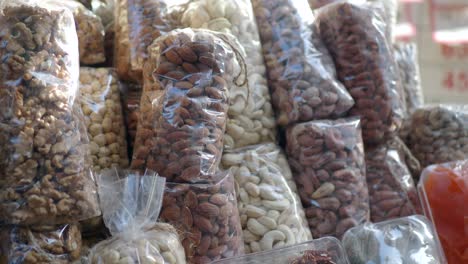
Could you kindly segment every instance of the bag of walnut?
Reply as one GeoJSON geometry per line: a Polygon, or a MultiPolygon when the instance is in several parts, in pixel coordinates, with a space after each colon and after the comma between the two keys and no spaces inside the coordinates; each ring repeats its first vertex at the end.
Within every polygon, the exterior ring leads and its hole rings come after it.
{"type": "Polygon", "coordinates": [[[61,7],[37,1],[24,2],[20,1],[3,1],[0,10],[0,54],[2,60],[0,75],[0,172],[3,176],[0,180],[0,223],[48,225],[74,222],[99,215],[95,183],[90,170],[91,161],[88,154],[88,138],[79,103],[75,100],[78,93],[79,62],[78,57],[78,42],[72,15],[70,11],[61,7]]]}
{"type": "Polygon", "coordinates": [[[111,233],[112,237],[97,244],[92,248],[88,257],[91,264],[139,263],[185,264],[185,254],[176,231],[171,225],[157,222],[161,208],[165,184],[165,178],[159,177],[155,172],[147,171],[142,175],[136,172],[126,170],[108,169],[98,176],[99,196],[105,224],[111,233]]]}
{"type": "Polygon", "coordinates": [[[27,227],[21,227],[17,226],[11,227],[3,227],[0,231],[0,263],[4,264],[11,263],[34,264],[47,264],[51,263],[58,264],[67,264],[79,259],[82,246],[82,240],[80,230],[77,224],[65,224],[67,225],[53,226],[27,227]]]}

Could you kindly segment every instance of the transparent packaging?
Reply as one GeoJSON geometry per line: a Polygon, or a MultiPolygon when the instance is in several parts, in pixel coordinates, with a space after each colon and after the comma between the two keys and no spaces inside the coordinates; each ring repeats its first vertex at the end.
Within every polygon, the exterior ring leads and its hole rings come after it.
{"type": "Polygon", "coordinates": [[[382,263],[428,264],[443,264],[447,263],[431,222],[423,216],[416,215],[414,216],[404,217],[375,224],[369,223],[353,228],[346,232],[342,240],[343,245],[349,258],[351,264],[382,263]]]}
{"type": "Polygon", "coordinates": [[[318,36],[317,28],[312,25],[314,18],[307,0],[252,0],[253,8],[260,31],[260,35],[263,45],[263,51],[268,73],[268,79],[272,97],[272,103],[275,109],[278,124],[285,125],[319,119],[336,118],[344,115],[353,106],[354,101],[343,85],[338,81],[334,64],[324,44],[318,36]]]}
{"type": "Polygon", "coordinates": [[[213,264],[257,264],[264,263],[287,264],[313,263],[328,264],[348,264],[349,262],[340,241],[332,237],[324,237],[322,238],[300,244],[278,249],[275,249],[258,253],[247,255],[235,258],[231,258],[213,262],[213,264]]]}
{"type": "Polygon", "coordinates": [[[397,24],[398,14],[398,9],[399,3],[398,5],[399,0],[368,0],[366,1],[373,2],[379,4],[384,7],[385,15],[385,19],[387,30],[386,36],[389,43],[393,43],[395,38],[395,29],[397,24]]]}
{"type": "Polygon", "coordinates": [[[4,44],[0,46],[0,55],[3,59],[0,74],[0,125],[2,132],[0,136],[0,210],[0,223],[32,225],[52,225],[72,222],[99,215],[95,183],[90,168],[91,161],[87,151],[89,142],[79,103],[75,103],[78,90],[79,61],[78,56],[78,41],[71,12],[65,8],[38,1],[23,2],[14,0],[0,3],[0,38],[4,44]]]}
{"type": "Polygon", "coordinates": [[[237,197],[237,201],[243,232],[245,252],[250,253],[269,250],[301,243],[312,239],[311,235],[300,199],[296,192],[296,183],[289,181],[292,175],[288,164],[281,164],[280,160],[285,158],[280,148],[274,144],[270,143],[237,149],[224,153],[221,166],[232,171],[234,175],[237,197]]]}
{"type": "Polygon", "coordinates": [[[364,149],[361,134],[360,122],[358,118],[349,118],[332,121],[328,120],[314,121],[298,124],[288,128],[286,132],[286,150],[291,168],[313,237],[317,238],[327,236],[333,236],[340,238],[350,228],[363,223],[369,220],[369,199],[366,181],[366,168],[364,158],[364,149]]]}

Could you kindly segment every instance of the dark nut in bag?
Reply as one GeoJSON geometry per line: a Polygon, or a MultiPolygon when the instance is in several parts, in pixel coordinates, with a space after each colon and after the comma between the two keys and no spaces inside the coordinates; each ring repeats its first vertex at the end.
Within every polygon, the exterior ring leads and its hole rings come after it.
{"type": "Polygon", "coordinates": [[[365,175],[365,166],[363,146],[361,135],[360,120],[355,118],[332,121],[314,121],[298,124],[289,128],[286,133],[286,149],[292,170],[305,211],[313,237],[334,236],[340,238],[346,230],[369,220],[369,199],[365,175]]]}
{"type": "Polygon", "coordinates": [[[68,10],[53,5],[29,5],[28,4],[4,5],[0,17],[0,42],[5,44],[0,46],[0,56],[3,60],[0,78],[0,129],[0,176],[0,223],[23,224],[59,224],[72,222],[99,215],[95,183],[90,170],[91,161],[88,154],[88,138],[79,103],[75,99],[78,93],[78,43],[72,15],[68,10]]]}

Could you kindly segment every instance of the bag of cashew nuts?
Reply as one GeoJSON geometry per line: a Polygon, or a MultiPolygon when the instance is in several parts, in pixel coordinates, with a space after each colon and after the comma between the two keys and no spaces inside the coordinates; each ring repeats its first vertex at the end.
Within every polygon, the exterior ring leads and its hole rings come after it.
{"type": "Polygon", "coordinates": [[[138,121],[139,119],[140,103],[142,92],[141,85],[136,84],[127,83],[123,85],[123,105],[125,120],[127,131],[128,152],[130,157],[132,157],[135,138],[136,136],[138,121]]]}
{"type": "Polygon", "coordinates": [[[369,199],[366,181],[364,153],[361,132],[360,121],[357,117],[332,121],[325,120],[303,123],[290,127],[286,132],[286,149],[292,171],[313,237],[333,236],[340,238],[350,228],[356,226],[369,220],[369,199]]]}
{"type": "Polygon", "coordinates": [[[349,258],[351,264],[384,263],[426,264],[443,264],[447,263],[433,226],[429,220],[423,216],[416,215],[407,217],[390,220],[375,224],[369,223],[353,228],[346,232],[342,240],[343,245],[349,258]]]}
{"type": "Polygon", "coordinates": [[[67,264],[79,259],[82,245],[81,234],[77,224],[65,224],[67,225],[53,226],[27,227],[21,227],[17,226],[11,227],[3,227],[0,230],[0,263],[4,264],[11,263],[34,264],[67,264]]]}
{"type": "Polygon", "coordinates": [[[250,0],[199,0],[191,1],[181,16],[181,26],[196,28],[204,28],[234,35],[238,40],[246,54],[244,61],[247,67],[247,74],[248,83],[241,86],[237,85],[231,86],[229,90],[230,96],[230,103],[228,111],[228,118],[224,142],[225,149],[232,149],[267,142],[276,142],[276,126],[274,114],[272,108],[270,95],[267,83],[265,63],[264,63],[260,39],[250,0]]]}
{"type": "Polygon", "coordinates": [[[281,164],[280,159],[287,161],[280,148],[271,142],[270,144],[259,145],[233,150],[223,155],[222,162],[223,167],[232,171],[234,175],[237,195],[237,201],[243,232],[244,245],[246,253],[252,253],[296,244],[311,240],[312,238],[300,199],[296,192],[296,187],[288,164],[281,164]]]}
{"type": "Polygon", "coordinates": [[[263,45],[263,52],[267,67],[269,81],[272,97],[272,103],[275,108],[278,124],[285,125],[319,119],[336,118],[344,115],[354,104],[353,99],[342,84],[337,79],[335,67],[331,58],[323,43],[318,36],[317,28],[312,25],[313,15],[307,0],[253,0],[253,6],[257,22],[260,29],[260,34],[263,45]]]}
{"type": "Polygon", "coordinates": [[[155,172],[147,171],[142,175],[137,172],[126,170],[113,169],[104,170],[98,177],[99,195],[105,224],[111,233],[112,237],[97,244],[92,248],[88,257],[91,264],[135,263],[164,264],[185,264],[185,254],[176,231],[171,225],[157,222],[161,208],[166,179],[158,176],[155,172]]]}
{"type": "Polygon", "coordinates": [[[428,105],[417,109],[415,111],[410,118],[407,138],[406,142],[411,151],[420,162],[422,167],[425,167],[434,164],[458,160],[468,159],[468,105],[428,105]]]}
{"type": "Polygon", "coordinates": [[[286,264],[349,264],[346,254],[339,240],[332,237],[325,237],[300,244],[277,249],[270,250],[234,258],[225,259],[213,262],[212,264],[254,264],[263,263],[286,264]]]}
{"type": "Polygon", "coordinates": [[[398,148],[388,144],[366,149],[365,157],[367,184],[369,193],[371,214],[371,221],[375,223],[396,218],[422,213],[417,191],[411,174],[405,162],[404,156],[400,153],[398,148]]]}
{"type": "Polygon", "coordinates": [[[242,255],[244,254],[244,245],[242,239],[242,230],[236,200],[236,195],[233,176],[230,171],[226,171],[217,174],[213,182],[208,184],[167,183],[163,202],[163,206],[161,214],[161,220],[173,225],[179,233],[184,247],[188,263],[200,264],[207,263],[224,258],[242,255]]]}
{"type": "Polygon", "coordinates": [[[386,25],[383,9],[377,8],[375,3],[365,3],[359,4],[348,2],[338,2],[326,6],[319,10],[317,18],[315,22],[320,31],[320,35],[331,55],[336,66],[339,80],[343,82],[356,103],[349,113],[350,116],[361,116],[363,140],[366,145],[376,145],[384,142],[395,135],[401,125],[405,112],[404,100],[396,63],[393,54],[392,46],[385,35],[386,25]]]}
{"type": "Polygon", "coordinates": [[[128,167],[129,162],[128,158],[125,126],[120,96],[119,84],[114,70],[107,68],[92,68],[80,67],[80,102],[84,115],[90,142],[89,146],[93,163],[93,170],[97,173],[104,169],[110,168],[114,166],[124,168],[128,167]]]}
{"type": "Polygon", "coordinates": [[[52,5],[39,1],[7,1],[0,6],[0,38],[3,45],[0,45],[0,57],[3,58],[0,74],[0,175],[4,175],[0,181],[0,223],[35,225],[45,224],[50,225],[68,223],[99,215],[95,183],[91,174],[88,150],[89,143],[82,113],[79,104],[75,102],[78,91],[79,62],[78,57],[78,42],[72,15],[70,11],[57,5],[52,5]]]}
{"type": "Polygon", "coordinates": [[[233,66],[240,55],[237,51],[232,51],[236,46],[224,35],[204,30],[183,29],[174,31],[156,40],[150,48],[151,56],[150,60],[145,63],[145,80],[140,108],[140,114],[131,168],[143,170],[147,168],[157,171],[160,175],[174,182],[191,182],[210,181],[210,177],[217,172],[223,149],[223,138],[225,130],[229,103],[229,89],[239,76],[232,75],[233,66]]]}

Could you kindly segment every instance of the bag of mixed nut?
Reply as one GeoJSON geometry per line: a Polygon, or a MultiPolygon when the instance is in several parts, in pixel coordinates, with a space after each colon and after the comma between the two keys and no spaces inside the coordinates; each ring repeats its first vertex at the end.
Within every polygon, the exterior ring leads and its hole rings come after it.
{"type": "Polygon", "coordinates": [[[263,58],[262,49],[257,26],[252,10],[251,0],[197,0],[191,1],[181,16],[181,26],[196,28],[203,28],[234,35],[238,40],[246,54],[244,62],[247,67],[247,76],[248,82],[243,85],[234,85],[229,88],[230,102],[228,112],[228,118],[224,143],[225,149],[230,149],[267,142],[276,142],[276,125],[271,103],[270,95],[267,83],[265,64],[263,58]]]}
{"type": "Polygon", "coordinates": [[[99,215],[95,183],[90,170],[90,159],[88,153],[89,142],[79,102],[75,102],[78,91],[79,62],[78,57],[78,42],[72,15],[70,11],[61,7],[33,1],[27,4],[16,1],[3,2],[0,12],[0,55],[3,60],[0,72],[0,175],[4,175],[0,179],[0,223],[50,225],[68,223],[99,215]]]}
{"type": "Polygon", "coordinates": [[[349,91],[356,103],[349,113],[350,116],[361,116],[363,139],[366,145],[374,145],[384,142],[395,135],[401,125],[405,112],[404,98],[398,74],[398,69],[393,54],[392,46],[385,35],[386,30],[385,13],[374,4],[370,3],[357,4],[349,2],[338,2],[326,6],[318,11],[318,16],[315,22],[320,31],[320,36],[328,49],[335,63],[339,79],[349,91]]]}
{"type": "Polygon", "coordinates": [[[0,231],[0,263],[44,264],[66,264],[79,259],[82,245],[80,229],[77,224],[65,224],[67,225],[53,226],[27,227],[22,227],[16,226],[12,227],[4,226],[0,231]]]}
{"type": "Polygon", "coordinates": [[[178,230],[186,253],[187,261],[194,264],[209,263],[216,260],[244,254],[244,245],[242,239],[242,230],[236,200],[236,195],[233,176],[230,171],[218,173],[213,179],[212,183],[202,184],[167,183],[166,187],[161,215],[161,220],[171,224],[178,230]]]}
{"type": "Polygon", "coordinates": [[[268,79],[272,96],[272,103],[275,108],[278,124],[285,125],[317,119],[324,119],[342,116],[352,107],[354,103],[352,98],[345,88],[337,79],[335,67],[331,58],[326,48],[318,36],[316,27],[312,25],[313,15],[308,4],[307,0],[280,0],[276,1],[264,0],[253,0],[253,8],[260,31],[261,38],[263,45],[263,51],[268,73],[268,79]]]}
{"type": "Polygon", "coordinates": [[[351,118],[332,121],[325,120],[302,123],[288,128],[286,132],[286,149],[291,167],[305,211],[313,237],[334,236],[340,238],[350,228],[363,223],[369,220],[369,199],[366,181],[364,154],[361,132],[360,122],[358,118],[351,118]]]}
{"type": "Polygon", "coordinates": [[[143,170],[147,168],[154,170],[170,181],[179,182],[192,182],[209,181],[211,176],[217,172],[223,149],[223,138],[225,130],[229,103],[229,89],[238,78],[233,73],[233,66],[240,54],[232,49],[236,47],[221,34],[203,30],[184,29],[173,31],[163,37],[157,39],[149,49],[152,57],[145,63],[145,72],[151,72],[145,80],[140,109],[140,114],[131,168],[143,170]]]}
{"type": "Polygon", "coordinates": [[[146,171],[143,176],[133,171],[110,169],[105,171],[98,177],[99,197],[105,223],[111,233],[112,237],[97,244],[90,251],[89,258],[90,264],[133,263],[152,263],[175,264],[185,264],[185,254],[176,231],[171,225],[157,222],[161,208],[165,184],[165,179],[150,171],[146,171]]]}
{"type": "Polygon", "coordinates": [[[225,169],[229,169],[233,172],[235,180],[238,206],[243,232],[244,245],[246,253],[253,253],[292,245],[311,240],[312,238],[299,197],[296,193],[295,183],[290,181],[293,176],[288,165],[277,161],[281,159],[286,160],[280,148],[274,144],[270,143],[233,150],[224,154],[222,160],[222,165],[225,169]]]}

